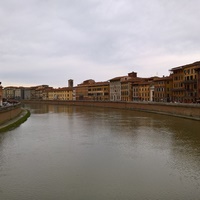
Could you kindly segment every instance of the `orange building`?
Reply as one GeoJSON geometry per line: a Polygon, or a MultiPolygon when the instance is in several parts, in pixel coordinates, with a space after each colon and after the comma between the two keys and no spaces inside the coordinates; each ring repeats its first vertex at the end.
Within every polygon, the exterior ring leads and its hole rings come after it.
{"type": "Polygon", "coordinates": [[[182,102],[189,103],[196,102],[199,98],[199,78],[200,62],[194,62],[196,63],[189,64],[171,69],[173,80],[173,90],[172,97],[173,101],[178,102],[182,102]]]}
{"type": "Polygon", "coordinates": [[[133,83],[133,101],[150,101],[150,88],[151,84],[150,86],[151,83],[146,81],[140,81],[142,82],[137,82],[133,83]]]}
{"type": "Polygon", "coordinates": [[[140,83],[139,86],[139,94],[142,101],[150,101],[150,90],[151,82],[144,81],[140,83]]]}
{"type": "Polygon", "coordinates": [[[141,99],[139,91],[139,82],[135,82],[134,84],[133,82],[133,91],[132,89],[133,93],[133,101],[140,101],[141,99]]]}
{"type": "Polygon", "coordinates": [[[154,87],[153,83],[154,77],[149,77],[151,78],[141,78],[134,82],[133,85],[133,101],[153,101],[154,99],[154,87]]]}
{"type": "Polygon", "coordinates": [[[86,79],[83,83],[79,84],[74,88],[75,90],[75,99],[78,100],[90,100],[88,96],[88,87],[93,84],[95,83],[95,81],[91,79],[87,80],[86,79]]]}
{"type": "Polygon", "coordinates": [[[154,101],[157,102],[169,102],[173,99],[171,99],[172,95],[172,76],[168,76],[160,78],[155,78],[153,82],[154,86],[154,101]]]}
{"type": "Polygon", "coordinates": [[[175,102],[183,102],[184,100],[184,92],[185,90],[183,82],[184,78],[182,77],[184,76],[182,67],[177,67],[170,70],[172,72],[173,82],[172,97],[172,101],[175,102]]]}
{"type": "Polygon", "coordinates": [[[74,91],[76,98],[74,99],[79,100],[87,100],[104,101],[108,101],[109,99],[109,82],[95,82],[94,80],[90,79],[89,79],[78,85],[74,88],[75,92],[74,91]]]}
{"type": "Polygon", "coordinates": [[[186,65],[183,67],[184,77],[184,81],[183,83],[185,88],[184,101],[185,102],[190,102],[188,103],[195,102],[199,98],[198,91],[198,76],[199,76],[198,72],[200,68],[200,62],[197,62],[192,64],[186,65]]]}
{"type": "Polygon", "coordinates": [[[200,67],[198,67],[194,70],[196,70],[197,76],[197,100],[200,104],[200,67]]]}

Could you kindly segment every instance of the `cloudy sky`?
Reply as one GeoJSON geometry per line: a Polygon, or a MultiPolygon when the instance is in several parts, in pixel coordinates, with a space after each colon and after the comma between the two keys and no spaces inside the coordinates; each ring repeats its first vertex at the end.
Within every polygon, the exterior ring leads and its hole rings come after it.
{"type": "Polygon", "coordinates": [[[200,60],[200,11],[200,0],[5,0],[0,0],[0,80],[4,87],[12,85],[20,86],[27,86],[45,84],[55,87],[62,87],[67,86],[68,79],[73,79],[76,85],[87,79],[93,79],[96,81],[105,81],[117,76],[125,75],[130,72],[135,71],[141,77],[168,75],[171,68],[195,62],[200,60]]]}

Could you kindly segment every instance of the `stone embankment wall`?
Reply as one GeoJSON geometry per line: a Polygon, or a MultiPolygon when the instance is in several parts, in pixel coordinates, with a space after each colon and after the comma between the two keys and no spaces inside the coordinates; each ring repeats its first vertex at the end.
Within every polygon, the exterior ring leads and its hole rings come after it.
{"type": "Polygon", "coordinates": [[[200,104],[193,104],[173,103],[165,103],[145,102],[112,102],[108,101],[104,102],[96,101],[65,101],[53,100],[55,101],[49,100],[43,100],[39,101],[25,101],[23,102],[31,103],[50,104],[63,105],[67,105],[88,106],[103,107],[116,108],[142,111],[149,112],[171,115],[181,117],[189,118],[193,119],[200,120],[200,104]]]}
{"type": "Polygon", "coordinates": [[[19,104],[15,105],[6,107],[0,107],[0,125],[16,117],[20,114],[22,110],[21,108],[21,104],[19,104]]]}

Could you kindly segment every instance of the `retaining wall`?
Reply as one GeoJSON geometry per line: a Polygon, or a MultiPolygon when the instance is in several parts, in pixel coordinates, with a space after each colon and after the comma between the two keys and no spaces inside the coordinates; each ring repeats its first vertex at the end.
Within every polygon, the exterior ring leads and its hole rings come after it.
{"type": "Polygon", "coordinates": [[[72,101],[46,100],[43,100],[39,101],[25,101],[23,102],[32,103],[49,104],[64,105],[68,105],[87,106],[104,107],[115,108],[126,109],[143,111],[171,115],[181,117],[189,118],[193,119],[200,120],[200,104],[193,104],[173,103],[167,103],[147,102],[119,102],[103,101],[105,102],[99,101],[72,101]]]}
{"type": "Polygon", "coordinates": [[[21,104],[19,104],[15,105],[6,107],[1,107],[0,110],[0,124],[2,124],[16,117],[20,114],[22,110],[21,108],[21,104]]]}

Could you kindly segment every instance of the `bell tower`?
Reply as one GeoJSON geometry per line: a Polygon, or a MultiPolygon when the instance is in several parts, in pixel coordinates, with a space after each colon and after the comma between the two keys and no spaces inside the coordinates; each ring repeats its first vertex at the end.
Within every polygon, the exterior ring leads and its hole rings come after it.
{"type": "Polygon", "coordinates": [[[72,88],[73,86],[73,81],[74,80],[70,79],[68,81],[68,87],[72,88]]]}

